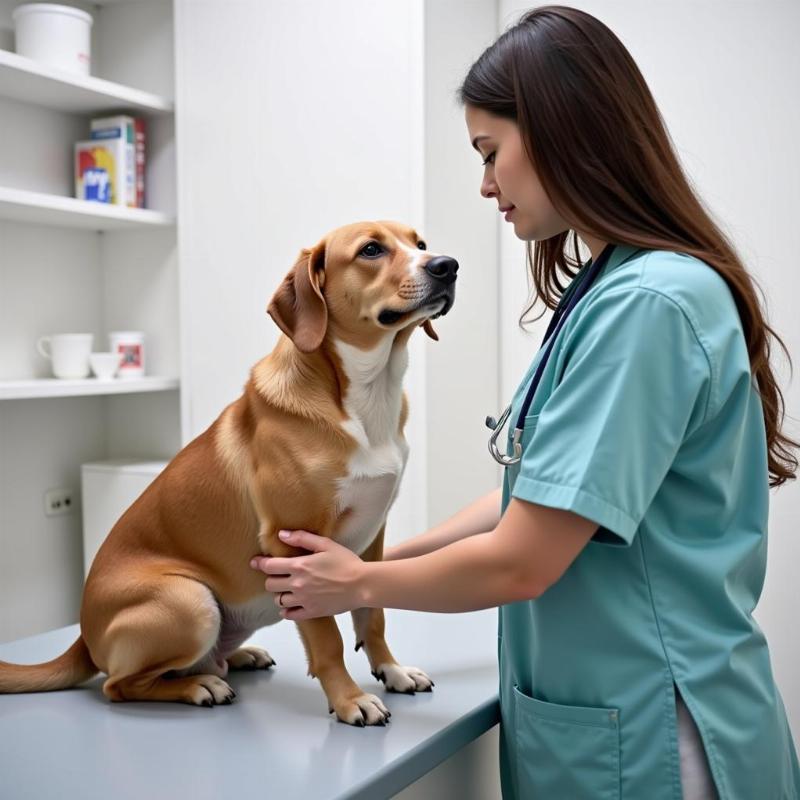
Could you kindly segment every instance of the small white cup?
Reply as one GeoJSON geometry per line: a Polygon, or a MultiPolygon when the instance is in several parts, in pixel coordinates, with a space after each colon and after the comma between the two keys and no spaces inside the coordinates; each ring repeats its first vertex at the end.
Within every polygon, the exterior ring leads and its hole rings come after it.
{"type": "Polygon", "coordinates": [[[56,334],[41,337],[37,342],[37,349],[40,354],[51,361],[52,370],[55,377],[63,379],[80,379],[85,378],[90,374],[89,356],[92,346],[93,334],[81,333],[77,334],[56,334]]]}
{"type": "Polygon", "coordinates": [[[145,373],[145,358],[144,333],[140,331],[114,331],[109,334],[110,350],[121,355],[121,362],[119,366],[118,376],[120,379],[141,378],[145,373]]]}
{"type": "Polygon", "coordinates": [[[116,376],[122,357],[120,353],[108,352],[94,352],[89,355],[89,360],[92,371],[98,379],[105,380],[113,379],[116,376]]]}

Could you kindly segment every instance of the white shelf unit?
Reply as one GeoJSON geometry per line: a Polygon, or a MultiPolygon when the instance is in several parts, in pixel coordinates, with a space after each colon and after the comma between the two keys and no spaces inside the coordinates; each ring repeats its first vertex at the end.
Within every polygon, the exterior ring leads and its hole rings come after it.
{"type": "Polygon", "coordinates": [[[120,379],[100,380],[96,378],[78,379],[73,380],[52,378],[47,378],[24,380],[10,380],[0,382],[0,400],[46,398],[86,396],[132,394],[174,390],[179,388],[179,379],[154,376],[145,376],[138,379],[120,379]]]}
{"type": "MultiPolygon", "coordinates": [[[[177,243],[173,0],[95,0],[90,4],[64,0],[83,7],[93,15],[91,76],[55,69],[14,53],[12,11],[25,0],[0,0],[0,505],[4,510],[0,546],[11,547],[22,530],[31,543],[28,558],[38,558],[44,551],[73,546],[82,529],[79,514],[46,521],[41,512],[41,495],[50,487],[80,487],[80,464],[118,458],[167,460],[181,448],[180,388],[181,360],[178,343],[179,289],[177,243]],[[143,117],[146,125],[146,209],[131,208],[77,200],[74,196],[73,151],[75,141],[89,139],[90,119],[119,114],[143,117]],[[146,376],[137,380],[53,379],[50,364],[35,351],[39,336],[79,331],[93,333],[96,352],[107,350],[110,331],[141,330],[145,332],[146,376]]],[[[62,553],[68,571],[73,551],[62,553]]]]}
{"type": "Polygon", "coordinates": [[[168,98],[92,76],[85,76],[54,68],[8,51],[0,50],[0,96],[69,113],[94,114],[126,107],[132,111],[152,115],[174,113],[174,104],[168,98]]]}
{"type": "MultiPolygon", "coordinates": [[[[174,104],[169,98],[92,76],[85,76],[52,67],[0,48],[0,97],[42,107],[50,110],[89,116],[115,112],[121,108],[151,117],[174,114],[174,104]]],[[[142,225],[172,225],[175,221],[171,215],[149,209],[135,209],[97,203],[90,203],[72,198],[0,185],[0,219],[84,228],[99,231],[113,230],[142,225]]]]}
{"type": "Polygon", "coordinates": [[[157,226],[170,226],[176,223],[173,215],[148,209],[130,208],[109,204],[80,200],[73,198],[0,186],[0,219],[66,227],[82,228],[97,231],[106,231],[157,226]]]}

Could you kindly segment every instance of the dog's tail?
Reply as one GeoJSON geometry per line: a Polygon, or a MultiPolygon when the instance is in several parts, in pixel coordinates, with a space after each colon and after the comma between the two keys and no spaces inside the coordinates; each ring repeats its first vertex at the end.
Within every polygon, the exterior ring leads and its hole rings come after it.
{"type": "Polygon", "coordinates": [[[97,674],[99,670],[92,660],[86,644],[81,636],[64,654],[49,662],[35,665],[19,665],[0,661],[0,694],[49,691],[69,688],[85,681],[97,674]]]}

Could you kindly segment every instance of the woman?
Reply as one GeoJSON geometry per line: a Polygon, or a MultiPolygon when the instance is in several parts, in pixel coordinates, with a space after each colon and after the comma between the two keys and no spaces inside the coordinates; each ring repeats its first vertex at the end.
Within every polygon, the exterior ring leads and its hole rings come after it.
{"type": "Polygon", "coordinates": [[[456,612],[499,606],[502,795],[508,798],[797,798],[800,770],[763,635],[751,616],[765,578],[768,489],[796,476],[795,443],[780,432],[784,403],[769,362],[770,337],[783,344],[766,323],[749,274],[688,185],[647,85],[621,41],[597,19],[571,8],[548,6],[528,13],[479,57],[460,88],[470,140],[484,161],[483,196],[495,201],[527,245],[537,299],[557,309],[545,340],[553,350],[537,354],[514,397],[509,420],[523,431],[509,437],[504,485],[435,528],[390,550],[384,563],[367,563],[332,541],[298,530],[286,541],[314,553],[300,558],[255,559],[286,619],[307,619],[365,606],[456,612]],[[592,259],[580,267],[576,235],[589,247],[592,259]],[[535,380],[532,403],[515,422],[535,380]],[[573,259],[566,253],[571,232],[573,259]]]}

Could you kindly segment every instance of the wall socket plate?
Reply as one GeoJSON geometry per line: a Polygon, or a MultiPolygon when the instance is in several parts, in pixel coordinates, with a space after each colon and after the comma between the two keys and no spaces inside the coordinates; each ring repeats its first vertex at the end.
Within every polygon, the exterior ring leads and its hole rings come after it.
{"type": "Polygon", "coordinates": [[[72,489],[64,488],[55,488],[46,491],[44,498],[44,507],[46,516],[52,516],[67,515],[73,513],[75,509],[74,492],[72,489]]]}

